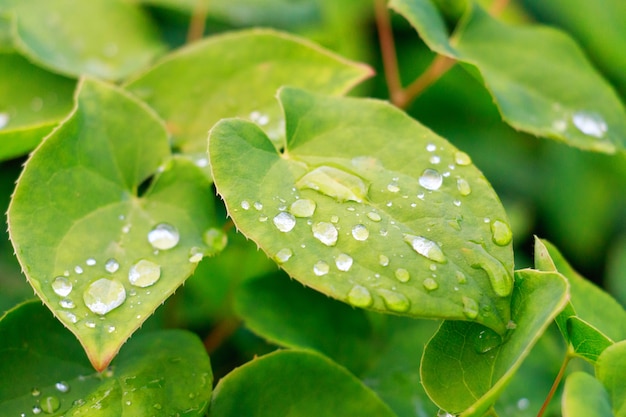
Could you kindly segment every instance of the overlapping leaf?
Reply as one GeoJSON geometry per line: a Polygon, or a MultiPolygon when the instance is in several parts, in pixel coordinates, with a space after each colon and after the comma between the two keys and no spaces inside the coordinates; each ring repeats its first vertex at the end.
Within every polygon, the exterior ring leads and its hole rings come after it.
{"type": "Polygon", "coordinates": [[[597,360],[596,367],[596,376],[602,382],[608,393],[611,400],[611,404],[615,417],[622,417],[626,416],[626,386],[624,383],[624,376],[626,373],[626,341],[621,341],[605,349],[597,360]]]}
{"type": "Polygon", "coordinates": [[[222,120],[210,131],[209,156],[215,183],[238,229],[256,242],[294,278],[326,294],[354,305],[392,313],[424,317],[440,317],[479,321],[503,333],[509,320],[510,296],[513,287],[511,235],[504,211],[488,183],[466,155],[397,109],[383,102],[319,96],[288,87],[278,94],[285,112],[287,147],[279,154],[265,133],[253,123],[237,119],[222,120]]]}
{"type": "Polygon", "coordinates": [[[213,197],[204,174],[192,162],[170,156],[166,133],[157,117],[144,105],[117,88],[88,79],[80,84],[76,107],[69,118],[32,154],[18,182],[8,214],[10,234],[18,259],[37,294],[62,322],[79,338],[95,368],[101,370],[110,362],[126,339],[192,272],[203,254],[212,251],[203,241],[203,233],[214,223],[213,197]],[[145,192],[139,185],[154,174],[153,181],[145,192]]]}
{"type": "Polygon", "coordinates": [[[600,382],[592,376],[584,372],[575,372],[568,376],[565,383],[562,401],[563,405],[562,410],[564,417],[584,417],[592,415],[599,417],[613,417],[614,415],[611,410],[610,400],[606,391],[600,382]]]}

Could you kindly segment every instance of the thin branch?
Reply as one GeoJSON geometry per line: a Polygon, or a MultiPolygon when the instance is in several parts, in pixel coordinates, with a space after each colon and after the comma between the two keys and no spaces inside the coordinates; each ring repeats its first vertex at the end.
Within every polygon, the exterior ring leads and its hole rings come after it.
{"type": "Polygon", "coordinates": [[[374,0],[375,12],[375,17],[381,52],[385,76],[391,102],[395,104],[399,97],[404,95],[401,83],[394,40],[386,0],[374,0]]]}
{"type": "Polygon", "coordinates": [[[545,412],[557,389],[563,377],[570,360],[571,360],[571,356],[567,353],[566,355],[560,369],[550,390],[542,406],[537,415],[537,417],[542,417],[545,412]]]}
{"type": "Polygon", "coordinates": [[[206,18],[208,13],[208,0],[196,0],[196,4],[193,11],[190,21],[189,28],[187,34],[187,43],[193,42],[202,38],[204,33],[205,27],[206,18]]]}
{"type": "Polygon", "coordinates": [[[232,318],[227,318],[219,322],[205,338],[203,342],[206,350],[209,354],[214,352],[218,347],[222,345],[224,341],[228,339],[239,327],[241,323],[240,320],[230,317],[232,318]]]}
{"type": "Polygon", "coordinates": [[[442,76],[455,65],[456,60],[443,55],[437,55],[428,68],[414,81],[405,89],[401,100],[395,103],[399,108],[404,108],[425,90],[442,76]]]}

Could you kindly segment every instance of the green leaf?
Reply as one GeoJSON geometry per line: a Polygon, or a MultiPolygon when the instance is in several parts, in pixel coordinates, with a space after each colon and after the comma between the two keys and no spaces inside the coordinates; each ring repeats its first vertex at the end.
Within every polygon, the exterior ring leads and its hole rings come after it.
{"type": "Polygon", "coordinates": [[[45,140],[28,161],[19,180],[8,212],[10,235],[18,258],[30,283],[38,295],[53,312],[79,339],[96,370],[104,369],[125,341],[141,324],[193,271],[203,252],[210,253],[201,236],[214,222],[213,196],[204,174],[191,162],[170,156],[166,134],[161,123],[147,107],[117,88],[88,79],[80,82],[76,107],[69,118],[45,140]],[[147,191],[140,195],[137,188],[157,170],[147,191]],[[156,227],[161,224],[170,225],[165,229],[156,227]]]}
{"type": "Polygon", "coordinates": [[[72,96],[76,81],[50,73],[32,64],[21,56],[15,53],[0,53],[0,73],[8,79],[21,80],[17,82],[3,82],[0,86],[0,160],[13,158],[24,154],[32,150],[72,108],[72,96]]]}
{"type": "Polygon", "coordinates": [[[585,417],[589,416],[606,417],[613,417],[614,415],[611,411],[611,407],[607,392],[602,385],[597,379],[585,372],[574,372],[568,376],[565,382],[564,391],[562,398],[562,411],[564,417],[585,417]]]}
{"type": "Polygon", "coordinates": [[[594,363],[600,354],[608,347],[613,344],[613,341],[606,337],[604,334],[588,323],[576,316],[572,316],[567,319],[567,333],[569,337],[569,343],[576,354],[594,363]]]}
{"type": "Polygon", "coordinates": [[[575,42],[564,33],[547,27],[527,27],[511,26],[496,20],[474,3],[468,7],[453,36],[449,36],[442,17],[431,0],[391,0],[389,6],[408,19],[431,49],[475,68],[495,99],[504,120],[515,128],[530,133],[559,140],[580,148],[610,153],[626,148],[626,111],[612,88],[594,69],[575,42]]]}
{"type": "Polygon", "coordinates": [[[279,147],[283,146],[284,123],[279,107],[275,101],[276,90],[283,85],[309,88],[321,93],[342,94],[372,73],[370,68],[344,59],[300,38],[266,29],[254,29],[211,37],[173,53],[147,72],[127,84],[127,88],[145,101],[161,115],[173,137],[173,144],[185,153],[204,153],[206,149],[206,133],[219,119],[237,116],[250,119],[263,128],[279,147]]]}
{"type": "Polygon", "coordinates": [[[287,87],[278,94],[285,111],[287,147],[279,154],[264,132],[253,123],[237,119],[220,121],[210,132],[209,157],[215,183],[237,228],[254,241],[292,277],[323,293],[356,306],[410,316],[478,321],[502,333],[509,321],[510,295],[513,286],[511,236],[505,213],[488,183],[466,155],[394,107],[380,101],[319,96],[287,87]]]}
{"type": "Polygon", "coordinates": [[[0,5],[0,11],[13,15],[16,20],[14,27],[13,38],[16,48],[33,62],[57,72],[70,76],[78,76],[84,74],[111,80],[118,80],[146,66],[163,52],[164,48],[155,25],[139,7],[120,0],[92,0],[88,2],[78,2],[71,0],[5,0],[0,5]]]}
{"type": "Polygon", "coordinates": [[[0,378],[4,381],[0,395],[0,415],[29,415],[38,413],[72,416],[127,417],[141,415],[201,415],[211,397],[212,375],[210,363],[200,340],[194,335],[186,331],[170,330],[142,334],[132,339],[108,369],[102,373],[94,373],[78,342],[39,302],[28,302],[8,312],[0,322],[0,354],[3,359],[0,363],[0,378]]]}
{"type": "Polygon", "coordinates": [[[622,306],[626,306],[626,234],[621,234],[612,244],[612,246],[608,254],[606,284],[609,291],[620,303],[622,306]]]}
{"type": "Polygon", "coordinates": [[[512,300],[512,315],[515,325],[503,339],[479,324],[450,321],[445,321],[426,347],[422,361],[421,373],[424,386],[431,399],[440,407],[453,414],[461,413],[462,416],[481,416],[493,404],[549,324],[566,304],[568,284],[561,274],[531,270],[516,271],[516,284],[512,300]]]}
{"type": "Polygon", "coordinates": [[[269,354],[254,360],[236,369],[221,380],[215,389],[210,408],[210,417],[222,417],[254,415],[256,417],[294,416],[301,417],[317,417],[325,415],[352,416],[393,417],[394,413],[369,389],[343,368],[318,353],[303,351],[286,350],[269,354]]]}
{"type": "Polygon", "coordinates": [[[603,384],[609,394],[611,400],[613,412],[616,417],[622,417],[626,416],[626,386],[624,383],[624,375],[626,375],[626,341],[621,341],[609,347],[601,354],[596,363],[596,376],[603,384]]]}

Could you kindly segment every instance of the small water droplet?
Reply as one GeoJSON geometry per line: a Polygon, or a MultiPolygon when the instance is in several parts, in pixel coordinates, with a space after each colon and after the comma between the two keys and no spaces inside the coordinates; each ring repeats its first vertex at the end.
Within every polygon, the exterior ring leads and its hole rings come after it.
{"type": "Polygon", "coordinates": [[[471,157],[467,154],[466,153],[461,151],[457,151],[454,156],[456,164],[463,166],[466,166],[471,164],[472,162],[471,157]]]}
{"type": "Polygon", "coordinates": [[[378,213],[374,212],[369,212],[368,214],[367,212],[367,217],[371,220],[375,222],[380,222],[382,218],[381,217],[378,213]]]}
{"type": "Polygon", "coordinates": [[[70,299],[65,298],[59,301],[59,305],[63,308],[69,309],[73,309],[76,307],[74,302],[70,299]]]}
{"type": "Polygon", "coordinates": [[[461,202],[460,200],[456,200],[456,198],[453,202],[454,205],[458,207],[460,207],[462,203],[461,202]]]}
{"type": "Polygon", "coordinates": [[[92,266],[96,265],[96,260],[93,258],[88,258],[86,261],[86,265],[88,266],[92,266]]]}
{"type": "Polygon", "coordinates": [[[495,244],[501,246],[505,246],[511,242],[512,238],[512,233],[508,225],[502,221],[496,220],[491,225],[492,238],[495,244]]]}
{"type": "Polygon", "coordinates": [[[256,123],[260,126],[266,126],[269,122],[269,116],[258,111],[254,111],[250,113],[249,117],[252,122],[256,123]]]}
{"type": "Polygon", "coordinates": [[[424,188],[432,191],[437,190],[442,186],[443,178],[439,172],[433,169],[425,169],[419,179],[419,184],[424,188]]]}
{"type": "Polygon", "coordinates": [[[114,273],[118,270],[120,266],[116,259],[112,258],[109,258],[105,263],[105,270],[110,273],[114,273]]]}
{"type": "Polygon", "coordinates": [[[387,190],[393,193],[396,193],[400,191],[400,187],[399,187],[397,182],[395,181],[393,181],[387,185],[387,190]]]}
{"type": "Polygon", "coordinates": [[[83,273],[83,268],[77,265],[77,266],[74,267],[74,269],[75,273],[80,275],[81,274],[83,273]]]}
{"type": "Polygon", "coordinates": [[[336,257],[335,262],[336,265],[338,270],[346,272],[350,270],[352,266],[353,262],[353,258],[343,252],[336,257]]]}
{"type": "Polygon", "coordinates": [[[447,260],[441,249],[436,243],[432,241],[421,236],[409,235],[411,234],[404,234],[404,241],[410,245],[414,251],[423,256],[429,259],[439,263],[443,263],[447,260]]]}
{"type": "Polygon", "coordinates": [[[85,320],[85,326],[89,328],[94,328],[96,327],[96,323],[95,322],[91,320],[87,320],[86,322],[85,320]]]}
{"type": "Polygon", "coordinates": [[[405,283],[409,281],[410,279],[410,274],[406,269],[402,268],[399,268],[395,270],[395,276],[398,281],[405,283]]]}
{"type": "Polygon", "coordinates": [[[378,292],[381,296],[386,306],[390,311],[399,312],[399,313],[408,311],[410,307],[410,303],[408,299],[402,294],[397,292],[384,289],[379,289],[378,292]]]}
{"type": "Polygon", "coordinates": [[[10,120],[10,116],[8,113],[4,112],[0,113],[0,130],[7,126],[10,120]]]}
{"type": "Polygon", "coordinates": [[[194,160],[196,166],[202,168],[208,167],[209,163],[208,159],[203,157],[201,157],[194,160]]]}
{"type": "Polygon", "coordinates": [[[530,401],[526,398],[520,398],[517,402],[517,408],[522,411],[523,411],[528,409],[530,405],[530,401]]]}
{"type": "Polygon", "coordinates": [[[102,278],[89,285],[89,286],[82,296],[85,304],[94,314],[104,315],[118,307],[125,301],[126,293],[123,285],[116,281],[111,280],[104,278],[102,278]]]}
{"type": "Polygon", "coordinates": [[[41,393],[41,391],[37,388],[32,388],[31,392],[32,396],[36,397],[40,395],[41,393]]]}
{"type": "Polygon", "coordinates": [[[167,223],[160,223],[155,226],[147,235],[148,240],[152,246],[154,248],[158,250],[167,250],[175,247],[179,243],[180,237],[179,233],[176,227],[167,223]]]}
{"type": "Polygon", "coordinates": [[[581,111],[575,113],[572,118],[574,124],[582,133],[598,138],[602,138],[608,130],[608,126],[604,120],[599,114],[581,111]]]}
{"type": "Polygon", "coordinates": [[[427,143],[426,150],[429,152],[435,152],[437,148],[435,144],[429,143],[428,145],[427,143]]]}
{"type": "Polygon", "coordinates": [[[320,260],[315,263],[313,267],[313,272],[314,270],[315,275],[320,276],[326,275],[329,271],[329,265],[325,262],[320,260]]]}
{"type": "Polygon", "coordinates": [[[288,211],[296,217],[306,218],[307,217],[311,217],[314,213],[316,209],[316,205],[315,201],[308,199],[300,199],[292,203],[288,211]]]}
{"type": "Polygon", "coordinates": [[[259,211],[263,209],[263,205],[262,203],[257,201],[256,203],[255,201],[253,205],[256,210],[259,211]]]}
{"type": "Polygon", "coordinates": [[[42,411],[42,409],[38,406],[33,406],[32,410],[33,414],[37,415],[41,413],[42,411]]]}
{"type": "Polygon", "coordinates": [[[220,253],[227,246],[228,242],[228,238],[226,234],[221,229],[215,228],[210,228],[203,233],[203,242],[208,246],[207,253],[210,255],[214,255],[220,253]]]}
{"type": "Polygon", "coordinates": [[[379,264],[382,266],[388,266],[389,264],[389,259],[387,256],[383,255],[379,255],[379,264]]]}
{"type": "Polygon", "coordinates": [[[71,312],[65,311],[61,311],[58,313],[65,317],[68,321],[72,323],[76,323],[78,320],[76,316],[76,315],[71,312]]]}
{"type": "Polygon", "coordinates": [[[501,345],[503,341],[502,337],[494,331],[485,327],[484,329],[480,331],[474,340],[474,347],[476,352],[482,354],[487,352],[501,345]]]}
{"type": "Polygon", "coordinates": [[[121,230],[124,234],[128,234],[130,232],[131,226],[131,225],[126,224],[128,225],[124,225],[121,230]]]}
{"type": "Polygon", "coordinates": [[[277,229],[282,232],[286,233],[291,231],[295,227],[296,223],[296,219],[292,214],[282,211],[273,218],[273,222],[277,229]]]}
{"type": "Polygon", "coordinates": [[[340,202],[349,201],[362,202],[366,196],[368,187],[360,177],[337,168],[326,166],[320,166],[306,174],[296,182],[296,186],[300,189],[311,189],[335,199],[340,202]]]}
{"type": "Polygon", "coordinates": [[[469,297],[465,296],[462,297],[463,307],[463,314],[470,319],[475,319],[478,315],[479,310],[477,302],[473,299],[469,297]]]}
{"type": "Polygon", "coordinates": [[[251,206],[250,207],[250,203],[246,200],[243,200],[241,203],[241,205],[242,209],[247,210],[249,210],[251,206]]]}
{"type": "Polygon", "coordinates": [[[312,230],[314,237],[327,246],[333,246],[337,243],[338,237],[338,232],[336,228],[332,223],[324,222],[319,222],[312,225],[312,230]]]}
{"type": "Polygon", "coordinates": [[[373,301],[373,299],[368,289],[360,285],[355,285],[348,294],[347,299],[350,304],[356,307],[367,307],[371,305],[373,301]]]}
{"type": "Polygon", "coordinates": [[[455,274],[456,276],[457,282],[460,284],[465,284],[467,281],[467,279],[465,275],[462,271],[457,270],[455,274]]]}
{"type": "Polygon", "coordinates": [[[195,246],[190,249],[188,261],[189,260],[190,263],[197,263],[201,261],[203,259],[204,255],[204,251],[199,247],[195,246]]]}
{"type": "Polygon", "coordinates": [[[113,333],[116,329],[116,327],[112,325],[109,325],[107,328],[107,332],[109,333],[113,333]]]}
{"type": "Polygon", "coordinates": [[[423,285],[426,290],[431,291],[435,290],[438,288],[438,284],[434,279],[430,278],[426,278],[423,282],[423,285]]]}
{"type": "Polygon", "coordinates": [[[269,218],[265,215],[260,215],[259,218],[259,222],[266,222],[268,219],[269,218]]]}
{"type": "Polygon", "coordinates": [[[71,292],[73,287],[71,282],[67,278],[63,276],[57,276],[52,283],[52,287],[54,292],[58,295],[64,297],[68,296],[71,292]]]}
{"type": "Polygon", "coordinates": [[[441,160],[441,158],[437,155],[433,155],[429,158],[429,162],[432,164],[439,164],[441,160]]]}
{"type": "Polygon", "coordinates": [[[457,181],[457,188],[459,192],[462,196],[466,196],[470,194],[471,194],[471,188],[469,184],[466,180],[462,178],[458,178],[457,181]]]}
{"type": "Polygon", "coordinates": [[[144,288],[155,284],[160,279],[161,273],[161,266],[148,260],[142,259],[129,268],[128,278],[130,283],[135,286],[144,288]]]}
{"type": "Polygon", "coordinates": [[[369,231],[365,226],[361,224],[356,224],[352,229],[352,235],[354,239],[360,241],[364,241],[368,239],[369,235],[369,231]]]}
{"type": "Polygon", "coordinates": [[[62,393],[66,393],[69,392],[70,388],[69,384],[67,382],[63,381],[60,381],[55,384],[55,388],[60,392],[62,393]]]}
{"type": "Polygon", "coordinates": [[[336,224],[339,222],[339,217],[335,215],[332,215],[330,219],[331,223],[336,224]]]}
{"type": "Polygon", "coordinates": [[[291,249],[287,248],[283,248],[276,253],[275,258],[276,262],[280,264],[287,262],[293,255],[293,253],[291,249]]]}

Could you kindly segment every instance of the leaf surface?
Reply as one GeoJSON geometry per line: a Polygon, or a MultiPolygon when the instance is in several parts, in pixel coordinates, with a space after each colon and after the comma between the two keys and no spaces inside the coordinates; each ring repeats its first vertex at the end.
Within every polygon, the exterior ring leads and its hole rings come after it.
{"type": "Polygon", "coordinates": [[[282,153],[278,153],[265,133],[253,123],[237,119],[222,120],[210,132],[209,155],[214,181],[237,228],[254,241],[292,277],[325,294],[359,307],[418,317],[440,317],[481,322],[502,333],[509,320],[510,296],[513,287],[511,234],[504,211],[489,184],[466,155],[394,107],[379,101],[318,96],[297,89],[285,88],[278,95],[285,111],[287,145],[282,153]]]}
{"type": "Polygon", "coordinates": [[[584,417],[593,415],[599,417],[613,417],[614,415],[611,411],[610,401],[607,393],[602,384],[596,378],[585,372],[574,372],[568,376],[565,382],[562,400],[562,411],[564,417],[584,417]]]}
{"type": "Polygon", "coordinates": [[[80,83],[76,107],[69,118],[37,148],[27,163],[19,180],[8,213],[11,240],[26,276],[38,295],[53,312],[79,339],[96,369],[104,369],[128,337],[192,272],[204,253],[212,250],[203,242],[203,234],[215,221],[212,195],[209,184],[201,170],[188,160],[171,157],[165,132],[158,118],[145,106],[119,89],[88,79],[80,83]],[[152,181],[147,190],[139,194],[139,185],[150,177],[152,181]]]}
{"type": "Polygon", "coordinates": [[[608,347],[612,345],[613,341],[588,323],[576,316],[572,316],[567,319],[567,332],[571,346],[576,354],[583,357],[591,362],[595,362],[600,354],[608,347]]]}
{"type": "Polygon", "coordinates": [[[621,341],[605,349],[598,359],[596,365],[596,376],[604,385],[610,397],[613,411],[615,417],[622,417],[626,416],[626,384],[624,384],[624,375],[626,375],[626,341],[621,341]]]}

